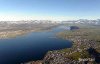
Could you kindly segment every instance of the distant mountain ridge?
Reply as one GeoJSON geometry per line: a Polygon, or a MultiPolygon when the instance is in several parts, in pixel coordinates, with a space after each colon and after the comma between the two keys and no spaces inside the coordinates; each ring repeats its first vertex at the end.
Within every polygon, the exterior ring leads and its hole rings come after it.
{"type": "Polygon", "coordinates": [[[33,23],[44,24],[48,23],[53,24],[51,23],[55,24],[53,23],[66,24],[89,24],[100,25],[100,19],[94,20],[82,19],[78,19],[80,20],[75,20],[63,21],[59,21],[45,20],[27,20],[13,21],[0,21],[0,24],[33,24],[31,23],[35,24],[33,23]]]}

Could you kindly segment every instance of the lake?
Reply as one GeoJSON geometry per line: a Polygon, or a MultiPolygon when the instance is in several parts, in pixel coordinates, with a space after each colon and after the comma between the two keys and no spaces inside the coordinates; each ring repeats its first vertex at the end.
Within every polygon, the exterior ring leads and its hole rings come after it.
{"type": "Polygon", "coordinates": [[[72,44],[70,41],[61,39],[55,37],[55,34],[58,32],[63,31],[66,29],[62,29],[59,27],[55,27],[57,28],[53,28],[51,29],[53,30],[49,31],[33,32],[25,35],[19,36],[15,38],[5,39],[0,39],[0,64],[18,64],[20,63],[29,61],[34,60],[38,60],[42,59],[47,52],[51,50],[57,50],[65,48],[69,48],[73,45],[72,44]]]}

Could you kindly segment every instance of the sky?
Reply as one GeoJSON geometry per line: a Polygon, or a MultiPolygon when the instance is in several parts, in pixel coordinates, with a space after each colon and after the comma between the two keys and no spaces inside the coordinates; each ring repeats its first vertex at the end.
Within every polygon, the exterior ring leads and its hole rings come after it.
{"type": "Polygon", "coordinates": [[[0,0],[0,20],[5,20],[3,21],[8,20],[70,20],[85,19],[100,19],[100,0],[0,0]]]}

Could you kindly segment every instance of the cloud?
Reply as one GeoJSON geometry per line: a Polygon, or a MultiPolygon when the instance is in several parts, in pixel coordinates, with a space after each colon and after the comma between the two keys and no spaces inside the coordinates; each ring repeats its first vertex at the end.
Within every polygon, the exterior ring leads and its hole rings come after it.
{"type": "Polygon", "coordinates": [[[26,20],[51,20],[60,21],[67,20],[71,20],[84,19],[98,19],[100,17],[93,16],[95,17],[87,16],[81,17],[77,17],[63,16],[32,16],[18,15],[0,15],[0,21],[13,21],[26,20]]]}
{"type": "Polygon", "coordinates": [[[0,21],[11,21],[24,20],[57,20],[55,21],[60,20],[67,20],[76,19],[71,17],[66,17],[60,16],[62,17],[58,16],[60,17],[48,16],[30,16],[18,15],[0,15],[0,21]]]}

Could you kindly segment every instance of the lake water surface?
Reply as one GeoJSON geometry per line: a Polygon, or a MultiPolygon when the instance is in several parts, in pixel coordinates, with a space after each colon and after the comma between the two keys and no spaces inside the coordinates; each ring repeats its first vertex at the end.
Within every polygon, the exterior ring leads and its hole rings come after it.
{"type": "Polygon", "coordinates": [[[34,32],[21,36],[15,37],[17,38],[5,39],[0,39],[0,64],[18,64],[22,62],[25,62],[33,60],[39,60],[43,58],[47,51],[52,50],[57,50],[65,48],[68,48],[72,46],[72,43],[69,41],[57,38],[55,38],[55,34],[58,32],[65,30],[63,29],[62,29],[58,27],[57,28],[53,28],[52,31],[48,31],[34,32]]]}

